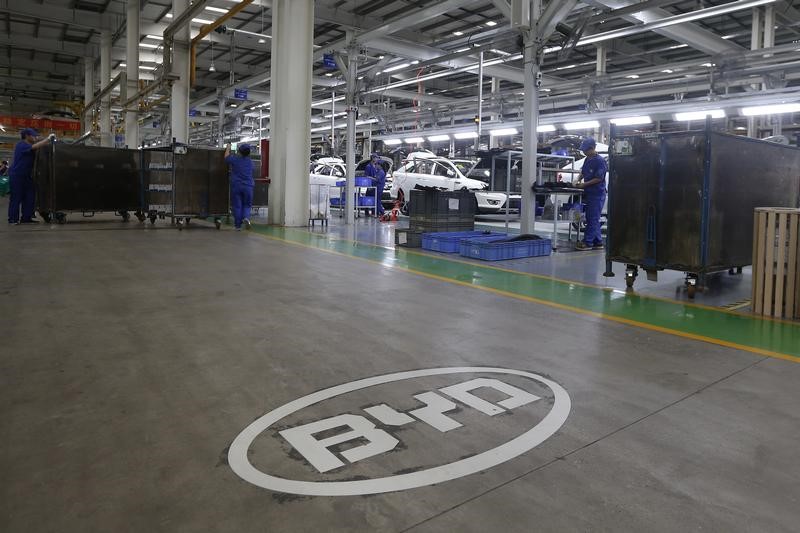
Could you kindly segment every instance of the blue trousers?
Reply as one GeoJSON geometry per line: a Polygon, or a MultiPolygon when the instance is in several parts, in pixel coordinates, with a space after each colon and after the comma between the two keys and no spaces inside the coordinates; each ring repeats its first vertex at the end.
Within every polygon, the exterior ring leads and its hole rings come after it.
{"type": "Polygon", "coordinates": [[[10,197],[8,213],[8,223],[16,223],[22,220],[24,222],[30,222],[34,214],[35,206],[35,186],[33,181],[30,176],[11,176],[9,180],[10,190],[10,197]],[[22,212],[21,220],[20,218],[20,207],[22,212]]]}
{"type": "Polygon", "coordinates": [[[382,216],[385,211],[381,201],[385,185],[385,178],[382,180],[373,179],[375,184],[377,197],[376,202],[376,212],[378,216],[382,216]]]}
{"type": "Polygon", "coordinates": [[[586,203],[586,208],[585,212],[586,220],[586,229],[584,241],[588,246],[603,245],[600,220],[602,208],[605,202],[605,194],[599,195],[588,195],[585,197],[586,203]]]}
{"type": "Polygon", "coordinates": [[[234,226],[240,229],[244,219],[249,219],[252,205],[254,187],[246,185],[233,185],[231,189],[231,201],[234,219],[234,226]]]}

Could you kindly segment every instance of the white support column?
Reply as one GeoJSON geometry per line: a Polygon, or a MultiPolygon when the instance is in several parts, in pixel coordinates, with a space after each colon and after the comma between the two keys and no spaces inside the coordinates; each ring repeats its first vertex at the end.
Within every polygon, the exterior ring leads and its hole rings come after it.
{"type": "Polygon", "coordinates": [[[355,220],[355,211],[356,205],[352,205],[354,202],[355,190],[355,169],[356,117],[357,109],[356,94],[357,72],[357,61],[353,60],[356,50],[352,46],[349,50],[347,65],[347,92],[346,96],[347,112],[347,142],[346,169],[346,185],[345,189],[346,201],[346,224],[354,224],[355,220]]]}
{"type": "MultiPolygon", "coordinates": [[[[133,96],[138,90],[139,56],[140,21],[139,19],[140,11],[140,0],[127,0],[127,24],[126,33],[127,51],[126,64],[127,86],[127,94],[133,96]]],[[[139,144],[139,133],[138,114],[135,110],[125,112],[125,144],[130,148],[136,148],[139,144]]]]}
{"type": "MultiPolygon", "coordinates": [[[[188,111],[190,75],[189,71],[190,35],[190,25],[186,24],[176,32],[174,37],[172,57],[172,73],[181,77],[172,84],[171,103],[171,138],[180,143],[188,143],[188,111]]],[[[173,0],[173,13],[176,17],[190,6],[188,0],[173,0]]]]}
{"type": "MultiPolygon", "coordinates": [[[[596,76],[599,78],[604,77],[607,73],[607,63],[608,47],[606,43],[603,43],[596,46],[596,76]]],[[[601,123],[598,142],[608,143],[610,135],[610,124],[608,120],[605,119],[600,121],[601,123]]],[[[600,107],[605,111],[605,103],[600,107]]]]}
{"type": "Polygon", "coordinates": [[[478,119],[477,130],[478,135],[475,140],[475,145],[474,147],[476,152],[480,149],[480,145],[482,133],[483,111],[483,92],[484,70],[484,54],[482,50],[479,54],[478,85],[478,102],[477,115],[478,119]]]}
{"type": "MultiPolygon", "coordinates": [[[[109,84],[111,78],[110,73],[110,66],[112,47],[112,33],[108,30],[101,31],[100,70],[100,88],[101,90],[109,84]]],[[[100,136],[101,146],[110,147],[114,146],[114,137],[111,128],[111,98],[110,94],[101,99],[100,122],[100,136]]]]}
{"type": "MultiPolygon", "coordinates": [[[[763,29],[761,13],[762,11],[760,7],[755,7],[752,11],[751,42],[751,50],[757,50],[761,48],[762,44],[763,29]]],[[[757,117],[747,117],[747,123],[748,131],[747,133],[748,137],[756,138],[758,134],[757,127],[757,117]]],[[[759,89],[760,85],[758,83],[751,86],[754,91],[759,89]]]]}
{"type": "MultiPolygon", "coordinates": [[[[88,105],[93,98],[94,92],[94,57],[84,57],[84,105],[88,105]]],[[[92,113],[87,112],[84,116],[84,122],[82,126],[82,135],[92,128],[92,123],[93,117],[92,113]]]]}
{"type": "Polygon", "coordinates": [[[226,99],[222,90],[220,88],[218,91],[218,147],[224,147],[225,145],[224,133],[225,117],[226,99]]]}
{"type": "Polygon", "coordinates": [[[533,194],[532,187],[536,180],[538,141],[538,119],[539,112],[538,89],[536,83],[539,70],[537,48],[537,43],[535,39],[535,31],[531,31],[525,36],[524,59],[524,79],[523,156],[523,167],[521,181],[522,197],[520,234],[533,233],[535,225],[535,198],[533,194]]]}
{"type": "Polygon", "coordinates": [[[272,181],[270,189],[269,223],[287,226],[304,226],[308,223],[309,203],[308,161],[310,150],[310,121],[312,76],[314,0],[274,0],[272,10],[272,25],[271,108],[270,177],[272,181]]]}

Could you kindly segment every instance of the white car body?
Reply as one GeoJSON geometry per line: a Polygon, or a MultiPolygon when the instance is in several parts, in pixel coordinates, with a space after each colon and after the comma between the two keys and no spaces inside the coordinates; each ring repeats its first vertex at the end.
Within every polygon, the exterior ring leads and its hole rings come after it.
{"type": "MultiPolygon", "coordinates": [[[[508,195],[504,192],[500,191],[476,191],[475,196],[476,196],[478,212],[484,214],[501,214],[505,212],[507,202],[511,202],[507,211],[511,212],[518,213],[521,205],[521,194],[515,193],[508,195]]],[[[478,163],[478,160],[453,159],[452,162],[456,165],[463,175],[468,176],[478,163]]]]}
{"type": "Polygon", "coordinates": [[[500,212],[507,199],[505,193],[490,192],[485,190],[489,185],[483,181],[467,178],[454,162],[444,157],[439,157],[430,152],[415,152],[409,154],[402,166],[394,171],[391,193],[393,199],[402,196],[406,202],[410,198],[412,190],[418,185],[422,187],[437,187],[451,191],[466,190],[473,191],[478,205],[478,212],[500,212]]]}
{"type": "Polygon", "coordinates": [[[312,164],[312,168],[310,173],[309,182],[312,185],[328,185],[335,188],[336,183],[346,178],[346,167],[344,161],[338,158],[321,158],[312,164]]]}

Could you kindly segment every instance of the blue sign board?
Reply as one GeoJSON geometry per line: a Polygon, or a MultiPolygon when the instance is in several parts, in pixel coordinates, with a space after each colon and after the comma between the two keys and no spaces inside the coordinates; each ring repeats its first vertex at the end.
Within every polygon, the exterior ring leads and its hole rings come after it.
{"type": "Polygon", "coordinates": [[[332,69],[336,69],[337,65],[334,57],[333,54],[324,54],[323,59],[323,65],[325,68],[332,69]]]}
{"type": "Polygon", "coordinates": [[[248,92],[246,88],[235,88],[234,91],[234,98],[242,100],[247,100],[248,96],[248,92]]]}

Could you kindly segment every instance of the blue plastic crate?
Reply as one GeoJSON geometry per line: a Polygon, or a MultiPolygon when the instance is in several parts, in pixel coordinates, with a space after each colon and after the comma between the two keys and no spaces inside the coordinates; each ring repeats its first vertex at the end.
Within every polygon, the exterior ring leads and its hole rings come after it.
{"type": "Polygon", "coordinates": [[[335,196],[330,198],[330,202],[331,206],[340,207],[342,202],[342,198],[337,196],[335,196]]]}
{"type": "Polygon", "coordinates": [[[461,256],[488,261],[494,261],[543,256],[549,256],[552,251],[552,244],[550,239],[543,239],[507,242],[504,237],[499,238],[469,239],[461,242],[460,249],[461,256]]]}
{"type": "Polygon", "coordinates": [[[358,199],[358,205],[362,207],[374,207],[375,205],[375,197],[371,196],[359,196],[358,199]]]}
{"type": "Polygon", "coordinates": [[[465,231],[461,232],[446,232],[424,233],[422,236],[422,248],[427,250],[445,253],[459,253],[461,240],[469,239],[491,237],[506,236],[506,234],[498,233],[491,233],[479,231],[465,231]]]}
{"type": "Polygon", "coordinates": [[[371,178],[367,177],[356,177],[355,180],[355,186],[358,187],[373,187],[374,183],[371,178]]]}

